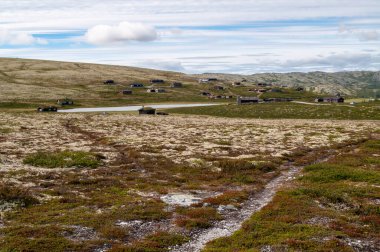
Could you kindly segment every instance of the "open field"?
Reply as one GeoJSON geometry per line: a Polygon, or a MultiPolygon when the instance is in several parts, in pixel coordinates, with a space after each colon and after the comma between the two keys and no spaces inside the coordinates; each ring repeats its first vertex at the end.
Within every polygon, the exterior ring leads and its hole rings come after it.
{"type": "Polygon", "coordinates": [[[322,119],[355,120],[380,120],[380,101],[372,102],[358,104],[354,106],[339,104],[314,104],[278,103],[259,104],[239,106],[235,105],[220,106],[189,108],[180,108],[167,110],[168,112],[182,114],[203,115],[220,117],[241,118],[251,118],[274,119],[278,118],[301,119],[322,119]],[[322,106],[315,106],[317,105],[324,105],[322,106]]]}
{"type": "Polygon", "coordinates": [[[250,196],[258,193],[287,167],[282,165],[290,161],[298,165],[306,164],[317,160],[331,149],[337,149],[365,138],[379,126],[378,121],[344,121],[264,120],[209,118],[192,116],[140,117],[127,114],[88,115],[80,114],[63,114],[0,113],[0,138],[1,212],[1,247],[8,251],[99,251],[103,249],[111,251],[166,251],[168,247],[184,243],[192,239],[194,233],[211,227],[233,212],[239,210],[250,196]]]}

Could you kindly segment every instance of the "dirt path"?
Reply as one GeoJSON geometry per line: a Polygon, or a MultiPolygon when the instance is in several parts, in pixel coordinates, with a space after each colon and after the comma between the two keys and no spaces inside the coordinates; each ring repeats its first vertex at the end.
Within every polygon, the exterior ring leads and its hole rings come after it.
{"type": "Polygon", "coordinates": [[[256,212],[260,210],[269,203],[270,203],[280,187],[286,182],[294,179],[296,174],[303,168],[301,167],[292,167],[266,185],[265,189],[261,192],[251,197],[243,206],[240,210],[232,212],[224,216],[225,220],[218,222],[211,228],[195,234],[189,242],[177,247],[172,248],[171,251],[176,252],[196,252],[201,251],[208,242],[223,237],[229,236],[240,229],[244,221],[251,217],[256,212]]]}

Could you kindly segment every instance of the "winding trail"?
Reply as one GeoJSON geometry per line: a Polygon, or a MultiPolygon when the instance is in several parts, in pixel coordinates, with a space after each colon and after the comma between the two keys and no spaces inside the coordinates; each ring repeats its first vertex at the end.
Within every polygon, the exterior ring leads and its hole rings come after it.
{"type": "Polygon", "coordinates": [[[200,232],[194,235],[190,241],[180,246],[173,247],[170,251],[175,252],[197,252],[202,250],[208,242],[223,237],[231,236],[235,232],[239,230],[242,226],[243,222],[250,218],[255,213],[261,210],[266,205],[271,202],[280,187],[284,185],[285,182],[293,180],[303,167],[299,167],[291,166],[290,168],[282,172],[280,176],[277,177],[267,184],[264,190],[257,194],[250,197],[240,210],[231,212],[225,215],[224,214],[225,220],[218,222],[211,228],[200,232]]]}

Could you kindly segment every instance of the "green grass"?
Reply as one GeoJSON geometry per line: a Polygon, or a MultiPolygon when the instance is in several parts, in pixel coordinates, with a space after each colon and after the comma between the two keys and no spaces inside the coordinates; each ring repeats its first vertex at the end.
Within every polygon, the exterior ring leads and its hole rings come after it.
{"type": "Polygon", "coordinates": [[[24,164],[28,164],[33,166],[51,168],[61,168],[82,167],[95,168],[99,166],[101,162],[99,157],[92,153],[84,152],[63,151],[61,152],[39,152],[32,154],[28,155],[24,160],[24,164]]]}
{"type": "Polygon", "coordinates": [[[166,112],[172,113],[185,114],[204,115],[221,117],[240,118],[250,118],[273,119],[281,118],[298,119],[337,119],[341,120],[345,119],[356,120],[380,120],[380,102],[374,102],[363,105],[358,105],[355,107],[349,107],[341,105],[322,106],[318,106],[290,103],[273,103],[249,105],[241,105],[243,106],[234,105],[212,106],[208,107],[186,108],[171,109],[166,112]]]}
{"type": "MultiPolygon", "coordinates": [[[[380,212],[379,207],[370,201],[380,198],[380,169],[379,162],[380,140],[371,140],[361,144],[354,153],[350,148],[341,149],[341,154],[323,163],[308,166],[303,170],[304,175],[276,194],[272,202],[256,213],[247,221],[243,225],[242,229],[235,233],[230,237],[218,239],[208,244],[204,252],[225,251],[260,251],[265,247],[275,251],[354,251],[344,242],[345,238],[362,239],[376,241],[380,230],[380,212]],[[359,159],[359,162],[349,163],[350,158],[359,159]]],[[[366,252],[365,246],[362,250],[366,252]]]]}

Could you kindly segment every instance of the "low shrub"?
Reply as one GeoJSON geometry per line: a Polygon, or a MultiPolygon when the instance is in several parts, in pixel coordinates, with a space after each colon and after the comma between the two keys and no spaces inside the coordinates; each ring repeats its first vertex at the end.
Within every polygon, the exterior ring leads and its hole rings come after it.
{"type": "Polygon", "coordinates": [[[32,154],[28,155],[24,160],[24,164],[27,164],[39,167],[54,168],[60,168],[81,167],[85,167],[94,168],[98,167],[101,163],[101,158],[97,155],[92,153],[79,151],[78,152],[70,151],[63,151],[61,152],[39,152],[32,154]]]}
{"type": "Polygon", "coordinates": [[[38,204],[40,202],[34,197],[33,197],[29,191],[23,188],[17,187],[13,185],[9,184],[0,184],[0,203],[4,204],[5,203],[14,203],[19,206],[26,207],[34,204],[38,204]]]}

